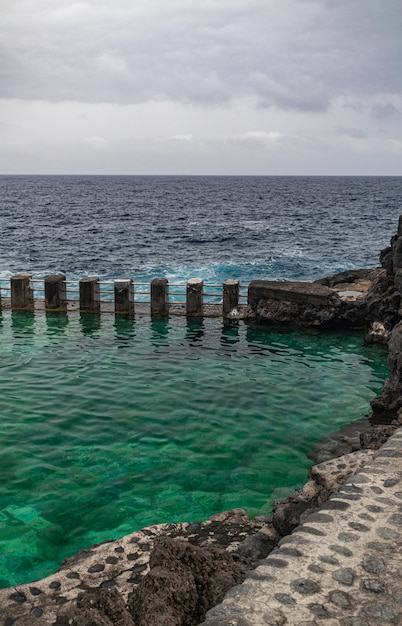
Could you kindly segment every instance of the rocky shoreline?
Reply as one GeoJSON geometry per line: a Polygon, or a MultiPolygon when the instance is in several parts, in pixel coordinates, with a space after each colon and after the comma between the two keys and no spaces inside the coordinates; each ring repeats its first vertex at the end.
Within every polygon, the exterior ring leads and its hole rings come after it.
{"type": "Polygon", "coordinates": [[[381,269],[346,272],[311,283],[273,283],[269,281],[254,281],[250,285],[247,315],[262,322],[325,328],[342,327],[367,328],[366,342],[388,343],[390,375],[379,396],[372,401],[372,415],[346,427],[314,446],[311,455],[316,464],[310,469],[308,483],[287,500],[277,503],[271,516],[262,516],[251,521],[243,510],[237,509],[217,515],[202,523],[165,524],[148,527],[119,540],[96,545],[65,561],[57,574],[31,584],[0,590],[0,613],[5,626],[29,624],[63,626],[195,626],[204,620],[207,610],[222,601],[227,591],[244,580],[248,572],[256,567],[305,517],[318,508],[358,470],[402,423],[402,318],[400,309],[402,289],[402,215],[397,233],[391,240],[391,245],[380,254],[381,269]]]}

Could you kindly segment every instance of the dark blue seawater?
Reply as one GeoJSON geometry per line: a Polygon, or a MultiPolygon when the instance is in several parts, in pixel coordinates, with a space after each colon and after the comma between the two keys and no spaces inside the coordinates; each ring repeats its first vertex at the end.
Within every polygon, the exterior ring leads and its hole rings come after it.
{"type": "Polygon", "coordinates": [[[200,276],[208,282],[219,282],[226,278],[240,278],[244,283],[256,278],[311,280],[347,269],[377,266],[379,250],[387,245],[395,230],[402,207],[402,177],[249,177],[73,176],[1,176],[0,181],[0,277],[7,277],[17,272],[31,272],[37,277],[63,271],[71,280],[90,274],[98,274],[103,280],[129,276],[138,281],[148,281],[155,277],[168,277],[172,282],[200,276]]]}

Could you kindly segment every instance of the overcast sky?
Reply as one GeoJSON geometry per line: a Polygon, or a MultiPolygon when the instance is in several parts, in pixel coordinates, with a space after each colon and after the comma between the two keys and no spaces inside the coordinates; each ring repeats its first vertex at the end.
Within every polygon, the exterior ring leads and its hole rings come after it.
{"type": "Polygon", "coordinates": [[[339,174],[402,175],[402,0],[0,0],[0,173],[79,174],[339,174]]]}

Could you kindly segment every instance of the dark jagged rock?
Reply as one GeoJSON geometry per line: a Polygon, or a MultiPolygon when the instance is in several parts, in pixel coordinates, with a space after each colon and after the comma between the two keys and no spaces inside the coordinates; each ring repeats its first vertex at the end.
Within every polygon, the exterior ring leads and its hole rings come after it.
{"type": "Polygon", "coordinates": [[[365,433],[361,433],[360,440],[361,448],[364,449],[378,450],[387,440],[393,433],[398,426],[390,424],[392,425],[379,425],[375,426],[365,433]]]}
{"type": "Polygon", "coordinates": [[[110,588],[106,589],[97,589],[82,593],[78,596],[76,604],[71,604],[63,614],[58,617],[57,622],[57,626],[136,626],[129,612],[123,599],[116,589],[110,588]]]}
{"type": "Polygon", "coordinates": [[[281,537],[290,534],[298,525],[303,514],[312,509],[317,507],[320,503],[320,492],[315,482],[310,480],[301,489],[284,501],[281,501],[276,504],[273,514],[273,525],[281,537]]]}
{"type": "Polygon", "coordinates": [[[390,370],[390,375],[384,385],[380,395],[375,398],[371,401],[371,406],[373,411],[372,420],[373,423],[389,423],[397,417],[398,412],[402,407],[402,321],[394,327],[391,333],[389,343],[388,365],[390,370]]]}
{"type": "Polygon", "coordinates": [[[390,335],[390,331],[387,330],[382,322],[373,322],[369,330],[369,331],[365,337],[364,342],[366,345],[375,344],[387,346],[389,339],[390,335]]]}
{"type": "Polygon", "coordinates": [[[129,608],[136,626],[172,626],[195,626],[202,621],[207,610],[222,600],[226,592],[234,585],[243,581],[245,576],[245,568],[234,561],[228,553],[218,548],[200,548],[183,541],[165,537],[158,540],[151,555],[149,572],[129,597],[129,608]]]}
{"type": "MultiPolygon", "coordinates": [[[[236,554],[240,560],[250,568],[254,567],[256,563],[267,556],[277,544],[279,536],[275,534],[260,531],[252,535],[250,535],[239,544],[236,554]]],[[[272,523],[272,516],[270,519],[270,526],[272,523]]]]}
{"type": "MultiPolygon", "coordinates": [[[[244,509],[238,508],[234,509],[213,515],[208,522],[193,524],[188,527],[187,538],[191,544],[203,547],[209,547],[212,545],[222,548],[231,548],[234,543],[243,541],[249,535],[258,532],[264,524],[256,520],[254,521],[250,519],[244,509]]],[[[170,535],[173,538],[183,538],[183,532],[181,529],[176,535],[173,531],[170,535]]]]}
{"type": "Polygon", "coordinates": [[[367,319],[369,323],[381,322],[389,332],[400,319],[399,310],[401,298],[400,292],[396,289],[392,277],[385,274],[380,276],[367,295],[366,301],[367,311],[367,319]]]}
{"type": "Polygon", "coordinates": [[[380,270],[377,268],[375,269],[366,269],[348,270],[314,281],[317,284],[323,285],[331,288],[335,288],[339,287],[344,288],[351,288],[349,287],[362,281],[368,281],[372,282],[378,278],[380,270]]]}

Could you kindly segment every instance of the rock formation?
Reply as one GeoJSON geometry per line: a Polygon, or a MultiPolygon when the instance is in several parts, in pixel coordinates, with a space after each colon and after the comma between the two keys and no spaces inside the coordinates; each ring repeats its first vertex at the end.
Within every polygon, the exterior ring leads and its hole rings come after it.
{"type": "Polygon", "coordinates": [[[203,548],[194,546],[187,542],[164,537],[156,542],[150,560],[150,571],[129,596],[129,609],[137,626],[158,626],[162,623],[167,626],[195,626],[202,621],[207,610],[221,601],[228,590],[233,586],[243,581],[245,577],[245,568],[222,548],[203,548]]]}

